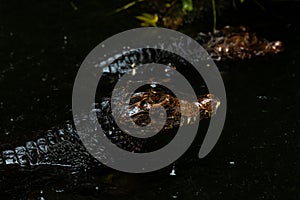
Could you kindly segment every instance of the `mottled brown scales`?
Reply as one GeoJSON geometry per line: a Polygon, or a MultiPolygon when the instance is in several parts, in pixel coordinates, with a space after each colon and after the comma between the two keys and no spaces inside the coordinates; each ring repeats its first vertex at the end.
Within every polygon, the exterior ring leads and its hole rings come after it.
{"type": "Polygon", "coordinates": [[[270,42],[264,38],[258,37],[256,33],[251,31],[250,29],[244,26],[234,27],[227,26],[222,29],[214,32],[215,33],[203,34],[199,34],[198,39],[203,46],[209,53],[211,57],[217,60],[228,60],[226,59],[235,60],[241,60],[255,58],[253,57],[269,54],[275,54],[280,52],[284,49],[281,41],[274,41],[270,42]]]}
{"type": "Polygon", "coordinates": [[[154,125],[158,122],[154,120],[163,120],[165,115],[161,114],[160,119],[149,119],[149,110],[163,107],[166,111],[167,115],[165,124],[164,129],[170,129],[176,126],[194,123],[199,116],[202,119],[211,117],[215,113],[219,106],[220,102],[218,98],[211,94],[206,94],[199,97],[197,102],[195,102],[183,99],[179,99],[169,94],[162,90],[156,91],[152,88],[145,92],[138,92],[134,94],[130,101],[129,111],[125,112],[120,117],[119,121],[123,123],[130,123],[129,120],[133,120],[137,125],[144,126],[150,123],[150,122],[154,125]]]}

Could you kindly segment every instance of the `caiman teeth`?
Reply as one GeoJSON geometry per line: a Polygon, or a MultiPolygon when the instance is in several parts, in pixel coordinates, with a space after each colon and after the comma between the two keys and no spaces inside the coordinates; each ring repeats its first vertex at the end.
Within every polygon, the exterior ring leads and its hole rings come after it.
{"type": "Polygon", "coordinates": [[[216,111],[218,109],[221,103],[218,99],[216,106],[216,111]]]}
{"type": "Polygon", "coordinates": [[[134,67],[132,70],[132,76],[135,76],[136,74],[136,69],[134,67]]]}
{"type": "Polygon", "coordinates": [[[216,99],[216,103],[214,108],[212,108],[212,114],[216,114],[217,111],[221,103],[219,99],[217,97],[216,99]]]}
{"type": "Polygon", "coordinates": [[[131,65],[132,71],[132,76],[135,76],[136,74],[136,70],[135,66],[136,68],[136,63],[134,63],[131,65]]]}
{"type": "Polygon", "coordinates": [[[191,117],[188,117],[187,122],[187,124],[190,124],[191,120],[191,117]]]}

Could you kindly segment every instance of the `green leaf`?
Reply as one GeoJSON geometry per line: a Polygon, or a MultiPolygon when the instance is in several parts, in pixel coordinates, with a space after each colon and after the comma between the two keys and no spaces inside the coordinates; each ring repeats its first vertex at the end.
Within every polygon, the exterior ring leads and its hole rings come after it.
{"type": "Polygon", "coordinates": [[[187,14],[185,13],[189,12],[193,10],[193,4],[192,0],[182,0],[182,9],[183,13],[187,14]]]}
{"type": "Polygon", "coordinates": [[[136,18],[142,21],[141,26],[152,26],[156,27],[157,26],[156,24],[158,21],[158,15],[156,14],[153,15],[148,13],[144,13],[140,16],[136,16],[136,18]]]}
{"type": "Polygon", "coordinates": [[[129,3],[122,7],[115,10],[114,13],[118,13],[119,12],[127,9],[133,6],[137,3],[144,1],[145,0],[135,0],[137,1],[133,1],[129,3]]]}

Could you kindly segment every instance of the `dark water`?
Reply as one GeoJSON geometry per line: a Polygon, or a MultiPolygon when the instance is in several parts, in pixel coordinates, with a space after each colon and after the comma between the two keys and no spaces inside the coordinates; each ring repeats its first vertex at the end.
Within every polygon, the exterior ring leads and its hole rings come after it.
{"type": "MultiPolygon", "coordinates": [[[[257,199],[300,199],[300,164],[299,105],[300,96],[299,83],[299,68],[300,58],[299,37],[300,33],[299,12],[300,4],[292,2],[266,2],[264,12],[248,1],[244,7],[222,14],[218,21],[220,26],[246,24],[270,40],[281,39],[285,45],[285,52],[279,55],[245,62],[232,63],[229,69],[222,73],[228,97],[228,110],[226,122],[221,138],[211,153],[202,160],[196,158],[201,142],[195,141],[192,148],[175,163],[176,176],[170,176],[173,166],[151,173],[139,175],[122,173],[107,169],[79,172],[53,167],[45,167],[32,170],[21,169],[17,167],[0,168],[0,189],[1,199],[102,199],[257,199]]],[[[1,1],[0,10],[0,144],[4,145],[17,146],[35,137],[39,131],[47,130],[53,126],[60,125],[66,120],[70,119],[71,95],[74,78],[81,63],[91,49],[108,37],[125,30],[139,26],[138,22],[132,17],[132,13],[125,12],[115,15],[107,14],[125,3],[119,0],[112,3],[108,1],[72,1],[79,9],[74,11],[69,1],[1,1]]],[[[195,25],[187,25],[183,32],[195,33],[207,28],[207,23],[200,22],[195,25]]]]}

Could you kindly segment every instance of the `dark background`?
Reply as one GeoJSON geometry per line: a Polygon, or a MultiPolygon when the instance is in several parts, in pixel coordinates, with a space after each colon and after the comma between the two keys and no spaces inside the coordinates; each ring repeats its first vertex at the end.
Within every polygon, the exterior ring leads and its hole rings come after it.
{"type": "MultiPolygon", "coordinates": [[[[169,176],[173,166],[151,173],[139,175],[122,173],[112,170],[79,172],[53,167],[45,167],[32,170],[20,169],[16,167],[0,168],[0,182],[1,198],[34,199],[43,197],[47,199],[108,199],[112,198],[135,199],[286,199],[300,199],[300,169],[299,100],[300,96],[299,83],[299,69],[300,55],[299,40],[300,26],[299,17],[300,3],[296,1],[262,1],[263,10],[253,1],[246,1],[236,9],[229,6],[221,9],[218,15],[218,28],[228,25],[247,25],[269,40],[282,40],[285,46],[285,51],[279,55],[248,61],[231,63],[228,69],[222,72],[228,98],[228,109],[226,123],[220,139],[213,151],[206,158],[199,160],[196,156],[201,143],[196,141],[193,148],[186,153],[176,164],[176,176],[169,176]]],[[[85,56],[97,45],[105,39],[117,33],[132,28],[139,27],[139,23],[133,16],[142,11],[135,10],[122,12],[114,15],[108,13],[124,5],[129,1],[72,1],[79,9],[74,11],[69,1],[56,0],[48,1],[0,1],[0,144],[14,146],[21,145],[35,137],[39,131],[44,131],[58,125],[71,118],[71,96],[73,83],[78,69],[85,56]]],[[[187,26],[180,29],[193,35],[200,31],[207,32],[212,28],[212,18],[210,17],[187,26]]]]}

